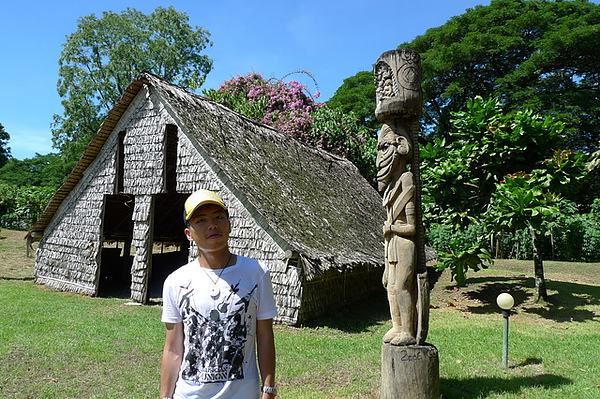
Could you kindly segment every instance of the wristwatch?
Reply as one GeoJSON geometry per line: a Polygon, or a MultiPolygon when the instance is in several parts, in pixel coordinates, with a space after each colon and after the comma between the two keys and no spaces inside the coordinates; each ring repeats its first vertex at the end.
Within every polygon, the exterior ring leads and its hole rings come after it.
{"type": "Polygon", "coordinates": [[[263,393],[276,394],[277,394],[277,386],[262,386],[261,390],[263,393]]]}

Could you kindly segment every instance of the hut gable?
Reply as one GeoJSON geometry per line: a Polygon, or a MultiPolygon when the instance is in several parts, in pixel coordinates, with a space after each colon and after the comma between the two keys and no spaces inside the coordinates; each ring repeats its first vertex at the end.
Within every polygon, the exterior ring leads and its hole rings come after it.
{"type": "Polygon", "coordinates": [[[295,324],[380,289],[381,267],[383,263],[383,239],[380,226],[385,217],[380,198],[350,162],[323,151],[305,146],[281,132],[248,119],[212,101],[190,93],[151,74],[143,74],[134,80],[111,111],[65,183],[54,196],[43,214],[27,236],[32,240],[39,240],[35,269],[37,281],[60,289],[95,295],[114,284],[126,287],[131,298],[143,302],[158,294],[166,273],[196,255],[182,233],[182,204],[188,194],[200,188],[218,191],[229,205],[233,228],[230,245],[235,253],[262,259],[270,269],[281,321],[295,324]],[[156,249],[175,245],[178,251],[164,253],[156,249]]]}

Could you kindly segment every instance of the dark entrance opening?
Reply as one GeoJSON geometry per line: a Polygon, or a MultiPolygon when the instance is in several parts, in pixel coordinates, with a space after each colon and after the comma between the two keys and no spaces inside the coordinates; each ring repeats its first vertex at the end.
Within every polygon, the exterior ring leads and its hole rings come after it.
{"type": "Polygon", "coordinates": [[[165,278],[174,270],[187,263],[189,250],[189,243],[184,233],[185,224],[183,218],[184,203],[189,194],[174,193],[158,194],[155,197],[154,210],[152,264],[151,271],[149,278],[148,298],[162,298],[162,288],[165,278]]]}
{"type": "Polygon", "coordinates": [[[106,195],[105,200],[105,206],[103,214],[102,232],[103,240],[102,244],[98,291],[98,296],[113,296],[125,298],[130,298],[131,268],[133,257],[131,253],[131,246],[133,231],[133,223],[132,218],[134,206],[134,197],[126,195],[106,195]]]}

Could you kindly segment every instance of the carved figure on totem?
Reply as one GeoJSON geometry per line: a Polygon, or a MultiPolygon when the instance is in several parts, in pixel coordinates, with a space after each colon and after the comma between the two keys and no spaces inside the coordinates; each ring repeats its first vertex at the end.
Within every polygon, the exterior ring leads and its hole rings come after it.
{"type": "Polygon", "coordinates": [[[416,246],[414,238],[416,231],[415,198],[416,188],[413,173],[406,167],[412,157],[412,145],[407,127],[399,119],[394,122],[384,124],[379,135],[377,163],[378,171],[377,178],[380,191],[383,191],[383,204],[386,208],[387,216],[383,229],[385,240],[385,267],[382,284],[386,287],[392,320],[392,327],[384,336],[383,341],[395,345],[410,345],[416,343],[415,333],[416,325],[416,246]]]}
{"type": "Polygon", "coordinates": [[[403,49],[390,51],[381,55],[375,65],[375,77],[377,102],[376,115],[383,125],[378,138],[377,171],[378,188],[382,193],[382,200],[387,216],[383,228],[385,240],[385,267],[383,277],[383,283],[387,291],[392,323],[392,327],[383,337],[384,342],[394,345],[410,345],[423,343],[426,337],[428,326],[429,293],[425,263],[420,212],[420,183],[417,139],[418,121],[422,110],[421,75],[419,54],[411,50],[403,49]]]}

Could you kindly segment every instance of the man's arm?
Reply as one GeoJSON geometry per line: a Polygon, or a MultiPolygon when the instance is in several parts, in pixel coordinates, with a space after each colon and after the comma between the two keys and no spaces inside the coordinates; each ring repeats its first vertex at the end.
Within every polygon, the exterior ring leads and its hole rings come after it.
{"type": "Polygon", "coordinates": [[[160,396],[161,398],[174,396],[175,386],[183,357],[184,347],[184,340],[183,323],[166,323],[166,335],[161,367],[161,381],[160,396]]]}
{"type": "MultiPolygon", "coordinates": [[[[276,362],[274,338],[272,319],[257,320],[257,351],[258,363],[263,386],[275,386],[275,374],[276,362]]],[[[275,394],[262,393],[262,399],[270,399],[275,397],[275,394]]]]}

